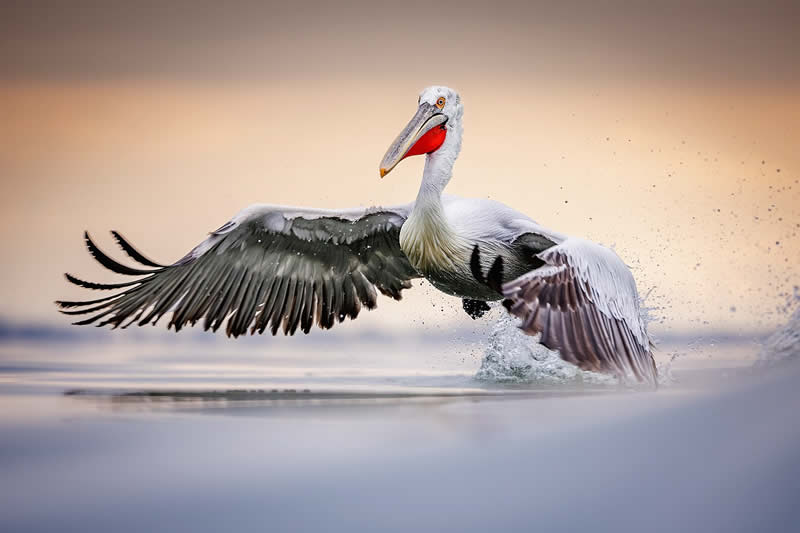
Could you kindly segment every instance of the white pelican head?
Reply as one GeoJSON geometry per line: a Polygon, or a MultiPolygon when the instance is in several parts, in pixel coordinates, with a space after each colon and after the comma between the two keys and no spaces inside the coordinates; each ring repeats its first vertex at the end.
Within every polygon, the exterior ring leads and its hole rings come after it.
{"type": "Polygon", "coordinates": [[[426,88],[420,93],[417,112],[389,147],[380,164],[380,176],[384,178],[400,161],[409,156],[435,153],[448,141],[450,150],[456,154],[460,148],[461,124],[463,109],[459,94],[453,89],[442,86],[432,86],[426,88]]]}

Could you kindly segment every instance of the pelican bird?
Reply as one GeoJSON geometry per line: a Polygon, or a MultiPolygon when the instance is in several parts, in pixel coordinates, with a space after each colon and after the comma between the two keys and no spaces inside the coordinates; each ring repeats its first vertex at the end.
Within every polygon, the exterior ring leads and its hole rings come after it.
{"type": "Polygon", "coordinates": [[[178,261],[166,266],[148,259],[116,232],[111,232],[123,251],[139,264],[136,268],[119,263],[101,251],[86,232],[85,239],[89,252],[108,270],[136,278],[123,283],[91,283],[67,274],[68,281],[87,289],[122,290],[97,300],[56,302],[64,314],[89,316],[75,323],[119,326],[154,324],[165,314],[172,313],[167,327],[177,330],[202,320],[204,329],[216,331],[227,319],[226,334],[236,337],[248,332],[294,334],[298,328],[307,334],[315,323],[324,330],[377,305],[377,291],[398,300],[414,278],[424,278],[444,293],[462,298],[465,311],[475,319],[489,310],[488,301],[501,300],[510,313],[521,318],[520,328],[579,368],[619,375],[623,378],[655,383],[656,372],[646,327],[640,315],[637,289],[631,272],[614,252],[599,245],[543,228],[529,217],[493,200],[462,198],[443,194],[461,148],[463,107],[459,94],[448,87],[434,86],[422,90],[415,115],[389,147],[379,167],[380,177],[386,176],[404,158],[425,154],[426,161],[417,199],[412,203],[391,207],[327,210],[255,204],[241,211],[178,261]]]}

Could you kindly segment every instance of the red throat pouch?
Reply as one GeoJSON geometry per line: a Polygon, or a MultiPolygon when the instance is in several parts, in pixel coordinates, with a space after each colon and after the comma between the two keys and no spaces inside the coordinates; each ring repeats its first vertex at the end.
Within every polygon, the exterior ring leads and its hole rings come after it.
{"type": "Polygon", "coordinates": [[[417,141],[403,157],[403,159],[410,156],[425,154],[435,151],[442,145],[446,137],[447,130],[439,125],[430,130],[417,140],[417,141]]]}

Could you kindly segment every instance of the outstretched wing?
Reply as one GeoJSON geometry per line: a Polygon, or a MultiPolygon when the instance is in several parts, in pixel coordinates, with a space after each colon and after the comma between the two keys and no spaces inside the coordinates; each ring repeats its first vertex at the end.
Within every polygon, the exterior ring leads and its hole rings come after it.
{"type": "Polygon", "coordinates": [[[651,351],[651,343],[640,315],[637,289],[631,272],[614,252],[604,247],[581,239],[570,238],[559,244],[547,249],[536,256],[546,264],[502,286],[504,304],[511,313],[521,318],[520,329],[531,335],[541,333],[540,342],[549,348],[558,351],[563,359],[584,369],[612,373],[627,378],[656,383],[657,375],[651,351]]]}
{"type": "Polygon", "coordinates": [[[372,309],[376,306],[377,291],[400,300],[402,289],[411,287],[410,280],[419,276],[399,247],[399,231],[408,214],[409,205],[388,209],[376,208],[341,211],[311,210],[264,205],[257,205],[243,210],[180,260],[169,266],[162,266],[141,254],[118,233],[112,232],[124,252],[145,268],[126,266],[105,255],[85,233],[85,240],[90,253],[105,267],[117,273],[137,277],[132,281],[109,284],[87,282],[66,274],[70,282],[89,289],[123,289],[113,295],[93,300],[56,302],[64,314],[89,316],[75,323],[120,326],[155,324],[163,314],[173,312],[168,326],[179,330],[187,324],[193,325],[202,319],[204,329],[217,330],[227,318],[227,335],[236,337],[249,331],[263,333],[268,327],[274,336],[280,328],[290,336],[299,328],[306,334],[314,323],[326,330],[347,317],[356,318],[362,306],[372,309]]]}

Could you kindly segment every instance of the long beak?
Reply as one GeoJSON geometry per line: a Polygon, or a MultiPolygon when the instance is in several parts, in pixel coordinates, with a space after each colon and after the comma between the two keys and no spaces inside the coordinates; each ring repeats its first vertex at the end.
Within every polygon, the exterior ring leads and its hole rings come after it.
{"type": "Polygon", "coordinates": [[[428,103],[421,103],[416,113],[390,146],[382,159],[380,166],[380,176],[383,177],[387,174],[404,158],[419,139],[429,131],[436,127],[441,126],[447,121],[447,117],[440,113],[437,107],[428,103]]]}

